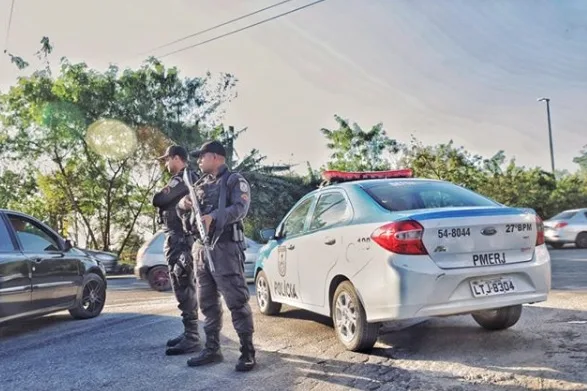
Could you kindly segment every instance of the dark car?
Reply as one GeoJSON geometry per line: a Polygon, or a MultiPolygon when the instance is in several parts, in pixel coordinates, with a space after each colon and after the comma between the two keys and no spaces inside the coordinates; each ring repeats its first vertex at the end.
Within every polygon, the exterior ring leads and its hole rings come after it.
{"type": "Polygon", "coordinates": [[[53,230],[35,218],[19,212],[0,209],[0,324],[9,321],[25,317],[34,317],[67,309],[75,319],[86,319],[98,316],[104,308],[107,285],[104,266],[95,258],[72,246],[71,242],[62,238],[53,230]]]}
{"type": "Polygon", "coordinates": [[[117,254],[110,252],[82,248],[82,250],[91,256],[97,258],[104,267],[107,273],[117,273],[118,269],[119,258],[117,254]]]}

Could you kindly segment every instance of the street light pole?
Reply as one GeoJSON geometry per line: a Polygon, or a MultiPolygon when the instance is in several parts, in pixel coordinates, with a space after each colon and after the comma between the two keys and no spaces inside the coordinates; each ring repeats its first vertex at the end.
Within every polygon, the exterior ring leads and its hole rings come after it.
{"type": "Polygon", "coordinates": [[[550,150],[551,164],[552,174],[555,175],[555,171],[554,154],[553,150],[552,129],[551,124],[550,103],[550,98],[541,98],[537,100],[540,101],[545,101],[546,103],[547,114],[548,126],[549,138],[550,150]]]}

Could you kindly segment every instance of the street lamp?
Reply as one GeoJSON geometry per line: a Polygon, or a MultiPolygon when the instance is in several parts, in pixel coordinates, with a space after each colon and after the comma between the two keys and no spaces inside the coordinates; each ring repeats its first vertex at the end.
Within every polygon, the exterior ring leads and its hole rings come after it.
{"type": "Polygon", "coordinates": [[[549,138],[550,148],[551,166],[553,175],[555,175],[555,171],[554,154],[553,150],[552,131],[551,123],[550,106],[550,98],[543,97],[538,99],[538,102],[544,101],[546,102],[547,116],[548,124],[549,138]]]}

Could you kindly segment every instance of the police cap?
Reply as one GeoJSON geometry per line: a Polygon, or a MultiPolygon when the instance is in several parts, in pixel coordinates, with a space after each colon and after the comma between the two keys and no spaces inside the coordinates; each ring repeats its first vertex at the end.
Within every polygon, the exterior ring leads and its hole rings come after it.
{"type": "Polygon", "coordinates": [[[172,145],[167,148],[165,153],[164,155],[157,158],[159,160],[163,160],[169,157],[179,156],[182,160],[186,161],[188,158],[188,154],[186,149],[180,146],[176,145],[172,145]]]}
{"type": "Polygon", "coordinates": [[[215,140],[211,140],[213,141],[208,141],[203,144],[199,149],[191,152],[190,155],[193,157],[198,158],[206,153],[212,153],[226,157],[226,151],[223,145],[219,142],[215,140]]]}

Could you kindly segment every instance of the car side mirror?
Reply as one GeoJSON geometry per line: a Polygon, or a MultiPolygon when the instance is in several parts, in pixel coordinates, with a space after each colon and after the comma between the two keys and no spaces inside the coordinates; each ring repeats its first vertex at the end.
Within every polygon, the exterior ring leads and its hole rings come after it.
{"type": "Polygon", "coordinates": [[[66,239],[64,243],[64,251],[68,251],[72,249],[73,247],[73,245],[71,241],[72,240],[66,239]]]}
{"type": "Polygon", "coordinates": [[[276,230],[272,228],[268,228],[266,229],[262,229],[260,232],[260,236],[263,241],[267,242],[275,238],[276,232],[276,230]]]}

